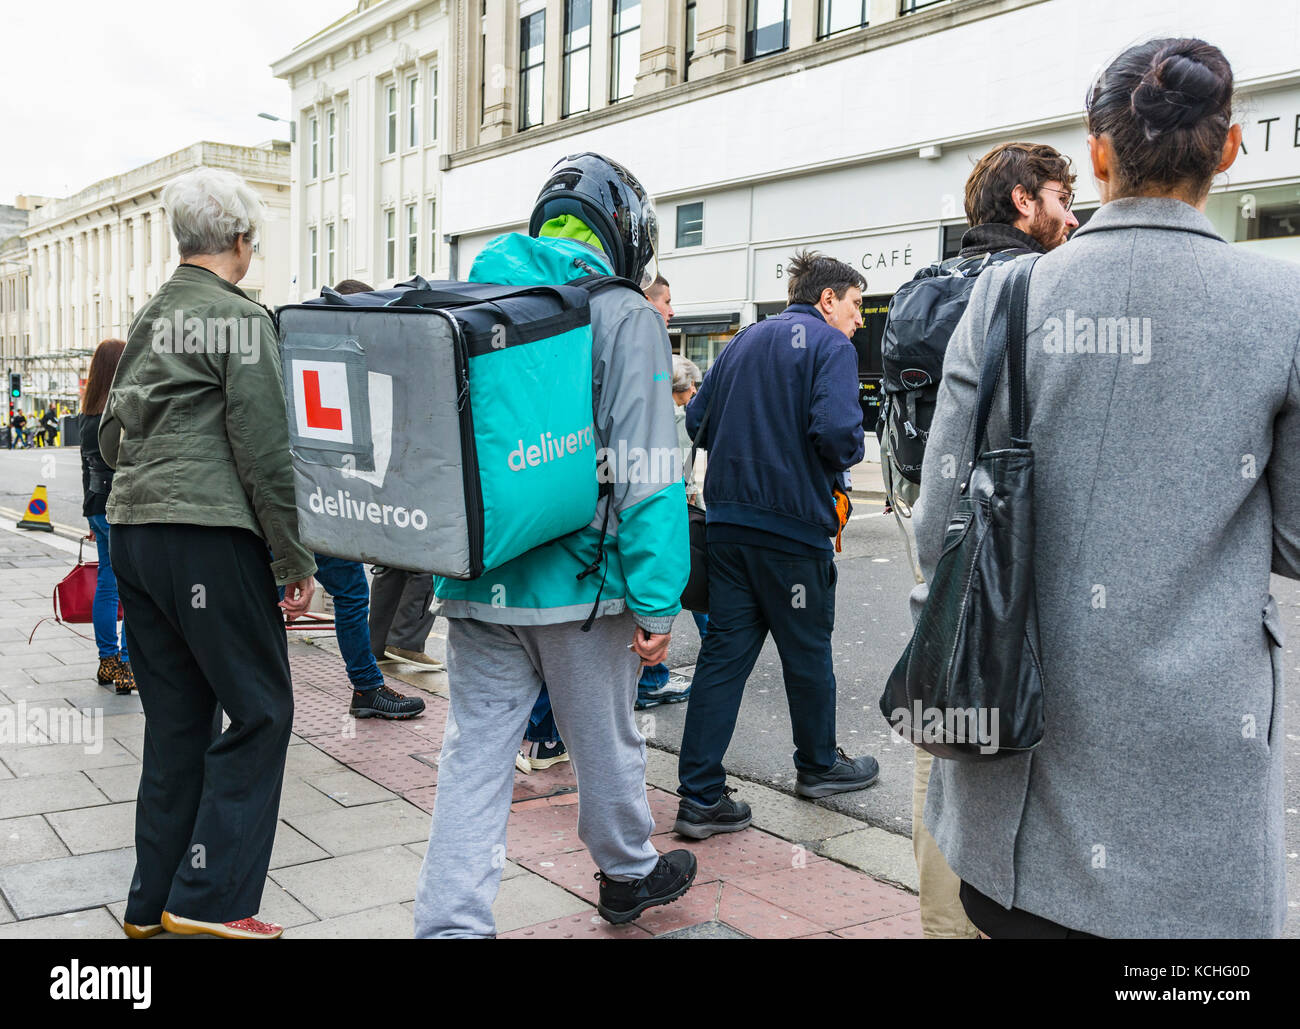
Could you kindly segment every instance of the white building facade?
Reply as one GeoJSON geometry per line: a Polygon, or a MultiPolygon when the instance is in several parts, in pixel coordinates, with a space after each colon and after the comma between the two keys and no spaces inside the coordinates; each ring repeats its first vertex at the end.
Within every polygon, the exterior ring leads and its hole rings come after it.
{"type": "Polygon", "coordinates": [[[523,229],[538,188],[557,158],[581,150],[598,150],[626,164],[656,197],[661,225],[660,270],[672,283],[675,347],[705,367],[738,328],[785,305],[784,267],[794,249],[809,245],[855,264],[868,279],[867,328],[858,341],[864,379],[877,355],[884,308],[895,289],[923,266],[955,252],[964,227],[963,186],[975,160],[997,142],[1020,139],[1050,143],[1072,158],[1078,173],[1076,208],[1084,218],[1099,202],[1089,169],[1082,113],[1084,96],[1097,70],[1134,41],[1163,35],[1198,35],[1223,48],[1237,75],[1246,146],[1236,165],[1217,184],[1208,214],[1229,241],[1300,261],[1300,5],[1264,1],[1243,7],[1214,0],[1133,4],[1127,0],[708,0],[487,0],[457,0],[458,56],[467,66],[456,78],[456,149],[443,176],[443,220],[462,276],[479,249],[498,232],[523,229]],[[628,45],[639,49],[639,68],[629,91],[626,71],[628,45]],[[631,45],[625,25],[638,25],[631,45]]]}
{"type": "Polygon", "coordinates": [[[250,268],[240,287],[257,301],[270,306],[286,302],[289,277],[289,155],[287,146],[272,144],[256,147],[200,142],[143,166],[95,184],[70,197],[49,202],[32,214],[29,226],[21,235],[30,272],[30,304],[25,314],[30,342],[16,358],[24,375],[24,392],[41,401],[76,402],[95,346],[104,338],[125,338],[132,317],[175,269],[180,259],[161,202],[162,189],[177,176],[201,166],[232,170],[255,188],[266,206],[266,219],[250,268]]]}
{"type": "Polygon", "coordinates": [[[378,288],[419,275],[426,278],[447,277],[446,249],[440,240],[440,163],[446,139],[447,108],[442,95],[447,83],[446,58],[448,31],[446,0],[383,0],[359,4],[357,9],[322,30],[272,65],[273,74],[289,83],[296,138],[291,179],[294,225],[291,249],[293,300],[319,295],[320,288],[350,277],[378,288]]]}

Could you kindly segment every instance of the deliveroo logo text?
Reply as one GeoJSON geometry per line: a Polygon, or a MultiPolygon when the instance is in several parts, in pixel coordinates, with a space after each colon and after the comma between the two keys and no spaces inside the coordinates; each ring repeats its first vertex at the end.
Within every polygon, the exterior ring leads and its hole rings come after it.
{"type": "Polygon", "coordinates": [[[550,431],[539,434],[536,443],[525,443],[524,439],[519,439],[516,448],[509,452],[506,460],[510,470],[516,472],[550,462],[578,452],[594,444],[594,425],[589,425],[585,428],[567,434],[553,435],[550,431]]]}

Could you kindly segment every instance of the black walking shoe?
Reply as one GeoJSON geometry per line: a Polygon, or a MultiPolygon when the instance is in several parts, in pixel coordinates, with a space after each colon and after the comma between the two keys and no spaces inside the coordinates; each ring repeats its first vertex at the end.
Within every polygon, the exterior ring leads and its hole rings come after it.
{"type": "Polygon", "coordinates": [[[628,882],[619,882],[609,879],[600,871],[593,876],[599,881],[598,913],[611,924],[624,924],[632,921],[650,907],[669,904],[683,896],[693,883],[697,870],[697,859],[689,850],[679,849],[660,856],[657,864],[650,874],[639,880],[628,882]]]}
{"type": "Polygon", "coordinates": [[[838,759],[831,769],[823,773],[807,773],[801,771],[797,773],[796,794],[808,798],[819,798],[835,794],[859,790],[871,786],[878,779],[879,767],[875,758],[868,756],[849,758],[842,748],[836,747],[838,759]]]}
{"type": "Polygon", "coordinates": [[[375,689],[353,692],[350,714],[357,718],[375,717],[400,720],[412,718],[422,713],[426,707],[423,699],[404,696],[386,685],[382,685],[375,689]]]}
{"type": "Polygon", "coordinates": [[[685,797],[680,800],[674,831],[679,835],[698,840],[706,839],[715,834],[740,831],[750,826],[752,819],[750,806],[742,801],[737,802],[730,799],[735,790],[728,787],[716,803],[707,807],[685,797]]]}

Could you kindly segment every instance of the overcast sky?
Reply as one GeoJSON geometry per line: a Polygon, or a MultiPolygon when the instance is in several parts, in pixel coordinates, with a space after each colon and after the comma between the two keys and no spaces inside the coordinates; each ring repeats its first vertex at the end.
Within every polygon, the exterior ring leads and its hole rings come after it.
{"type": "Polygon", "coordinates": [[[356,5],[348,0],[225,0],[221,3],[194,5],[168,0],[131,0],[127,3],[79,0],[7,0],[3,12],[3,54],[0,59],[0,201],[11,205],[16,194],[65,196],[201,140],[255,145],[273,137],[287,138],[288,126],[257,118],[259,111],[289,116],[289,84],[272,76],[268,65],[356,5]]]}

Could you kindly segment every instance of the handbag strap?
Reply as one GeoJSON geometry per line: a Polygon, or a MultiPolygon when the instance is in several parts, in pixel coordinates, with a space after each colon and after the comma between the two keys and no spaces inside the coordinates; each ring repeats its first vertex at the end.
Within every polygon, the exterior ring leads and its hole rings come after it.
{"type": "Polygon", "coordinates": [[[996,302],[994,317],[987,337],[979,385],[974,455],[977,459],[981,452],[994,397],[1005,359],[1010,375],[1011,428],[1012,438],[1024,441],[1027,437],[1027,404],[1025,374],[1027,335],[1027,295],[1030,278],[1037,260],[1036,256],[1013,264],[996,302]]]}

